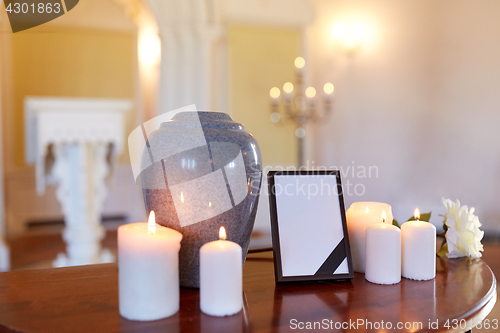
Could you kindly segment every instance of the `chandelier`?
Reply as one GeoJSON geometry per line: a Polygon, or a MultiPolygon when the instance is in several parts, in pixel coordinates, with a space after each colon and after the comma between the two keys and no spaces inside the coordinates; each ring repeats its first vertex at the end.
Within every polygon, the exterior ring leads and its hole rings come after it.
{"type": "Polygon", "coordinates": [[[305,60],[301,57],[297,57],[294,62],[296,70],[296,87],[290,82],[283,83],[283,92],[277,87],[270,88],[270,97],[271,111],[270,120],[274,123],[293,123],[295,126],[295,136],[298,141],[298,167],[304,166],[304,139],[306,135],[305,125],[310,122],[317,123],[325,123],[331,115],[333,107],[333,98],[334,86],[331,82],[324,83],[322,97],[318,96],[316,89],[310,86],[303,90],[305,60]]]}

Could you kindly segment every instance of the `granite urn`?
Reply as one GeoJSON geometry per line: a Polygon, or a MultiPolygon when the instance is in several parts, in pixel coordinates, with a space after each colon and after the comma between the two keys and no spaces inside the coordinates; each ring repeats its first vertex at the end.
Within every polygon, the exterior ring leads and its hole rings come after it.
{"type": "Polygon", "coordinates": [[[177,230],[183,234],[179,258],[180,286],[185,287],[199,288],[199,249],[203,244],[218,239],[219,227],[224,226],[227,232],[227,239],[239,244],[242,248],[244,262],[253,229],[262,177],[262,163],[260,149],[254,137],[245,130],[244,126],[233,121],[228,114],[217,112],[180,112],[170,120],[164,123],[148,137],[141,159],[141,182],[147,213],[154,209],[158,224],[177,230]]]}

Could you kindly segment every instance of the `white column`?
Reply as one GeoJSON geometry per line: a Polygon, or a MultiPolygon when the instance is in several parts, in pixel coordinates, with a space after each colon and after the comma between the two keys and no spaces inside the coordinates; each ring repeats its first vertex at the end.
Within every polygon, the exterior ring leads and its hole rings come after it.
{"type": "Polygon", "coordinates": [[[181,104],[179,99],[180,93],[180,83],[178,78],[179,76],[180,68],[175,65],[179,62],[178,58],[177,46],[178,42],[173,30],[174,29],[165,29],[160,36],[161,40],[161,62],[160,71],[159,94],[158,92],[159,100],[157,108],[157,113],[160,114],[176,109],[181,104]]]}
{"type": "MultiPolygon", "coordinates": [[[[226,82],[216,79],[216,74],[213,68],[221,54],[215,51],[216,45],[225,34],[219,16],[221,5],[219,1],[195,0],[184,0],[180,3],[166,0],[146,0],[157,22],[160,32],[162,51],[160,75],[158,115],[186,105],[196,104],[198,110],[220,110],[219,99],[216,95],[217,91],[213,86],[217,81],[226,82]]],[[[227,62],[223,65],[227,66],[227,62]]]]}
{"type": "Polygon", "coordinates": [[[106,179],[110,171],[107,160],[108,148],[108,143],[104,142],[96,143],[82,142],[84,143],[59,143],[54,146],[55,164],[53,171],[53,176],[58,185],[56,194],[64,212],[66,228],[63,233],[63,238],[67,245],[67,254],[60,253],[52,265],[56,267],[113,262],[115,257],[107,250],[101,251],[100,241],[105,237],[105,230],[100,222],[102,204],[107,194],[106,179]]]}

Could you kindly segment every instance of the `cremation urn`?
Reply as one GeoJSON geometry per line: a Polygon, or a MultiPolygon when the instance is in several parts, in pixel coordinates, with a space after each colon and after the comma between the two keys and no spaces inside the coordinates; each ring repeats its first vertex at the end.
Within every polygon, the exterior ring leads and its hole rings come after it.
{"type": "Polygon", "coordinates": [[[177,230],[183,234],[179,258],[180,286],[199,288],[199,249],[203,244],[218,239],[219,227],[224,226],[227,232],[227,239],[239,243],[243,250],[243,263],[246,255],[255,219],[262,176],[262,161],[259,147],[254,137],[245,130],[244,126],[233,121],[228,114],[216,112],[180,112],[169,121],[162,123],[160,127],[148,137],[141,159],[141,180],[147,213],[154,209],[158,224],[177,230]]]}

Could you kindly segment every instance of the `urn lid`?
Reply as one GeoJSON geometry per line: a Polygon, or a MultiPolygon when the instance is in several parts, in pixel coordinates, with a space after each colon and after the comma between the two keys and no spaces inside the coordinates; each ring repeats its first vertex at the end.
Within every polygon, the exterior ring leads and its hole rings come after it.
{"type": "Polygon", "coordinates": [[[201,126],[203,128],[225,129],[234,130],[240,130],[244,131],[245,127],[241,124],[234,121],[228,114],[221,112],[197,111],[190,111],[186,112],[181,112],[176,114],[170,121],[164,122],[161,124],[160,128],[184,127],[184,128],[197,127],[201,126]]]}

